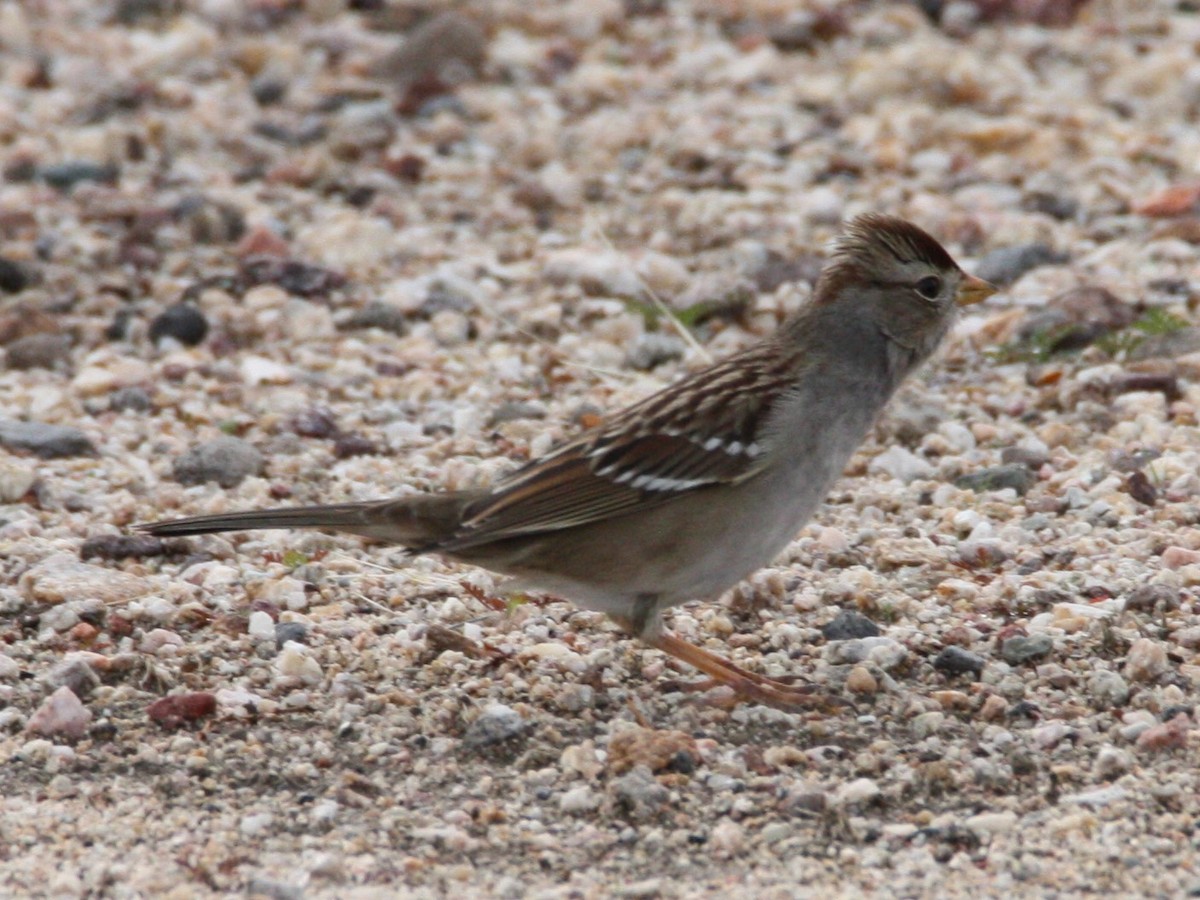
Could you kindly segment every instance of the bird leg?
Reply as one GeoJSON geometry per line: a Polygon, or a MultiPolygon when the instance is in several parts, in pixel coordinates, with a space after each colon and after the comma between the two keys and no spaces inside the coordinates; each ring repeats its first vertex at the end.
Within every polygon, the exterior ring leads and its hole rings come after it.
{"type": "Polygon", "coordinates": [[[791,685],[744,669],[724,658],[703,649],[667,632],[642,637],[650,646],[692,666],[708,676],[711,683],[702,684],[703,688],[719,685],[727,686],[741,699],[789,711],[800,709],[830,709],[846,705],[844,701],[823,692],[811,685],[791,685]]]}

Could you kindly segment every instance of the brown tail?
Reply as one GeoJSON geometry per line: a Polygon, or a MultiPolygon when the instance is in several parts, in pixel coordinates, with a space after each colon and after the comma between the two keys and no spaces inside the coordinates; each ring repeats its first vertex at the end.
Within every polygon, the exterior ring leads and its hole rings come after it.
{"type": "Polygon", "coordinates": [[[415,548],[431,548],[452,536],[461,520],[462,511],[477,495],[468,492],[435,494],[420,494],[389,500],[262,510],[249,510],[148,523],[135,526],[138,530],[157,536],[182,536],[251,529],[324,528],[378,539],[415,548]]]}

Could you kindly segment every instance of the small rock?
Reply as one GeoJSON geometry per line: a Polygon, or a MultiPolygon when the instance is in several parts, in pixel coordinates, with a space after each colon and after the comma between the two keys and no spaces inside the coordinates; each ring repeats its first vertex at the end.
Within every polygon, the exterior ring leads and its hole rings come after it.
{"type": "Polygon", "coordinates": [[[39,172],[41,179],[51,186],[62,191],[68,191],[78,184],[84,182],[95,182],[107,184],[115,184],[119,176],[119,168],[113,164],[103,164],[87,161],[71,161],[42,167],[39,172]]]}
{"type": "Polygon", "coordinates": [[[237,485],[247,476],[260,474],[264,466],[264,460],[259,451],[246,441],[229,436],[222,436],[194,447],[176,459],[173,468],[173,475],[180,484],[191,485],[214,481],[226,489],[237,485]]]}
{"type": "Polygon", "coordinates": [[[87,559],[93,556],[109,560],[140,559],[163,555],[166,551],[166,546],[162,539],[150,535],[136,534],[124,534],[120,535],[101,535],[88,538],[80,545],[79,555],[81,559],[87,559]]]}
{"type": "Polygon", "coordinates": [[[1119,673],[1109,670],[1101,670],[1093,673],[1088,682],[1088,691],[1098,708],[1123,707],[1129,699],[1130,690],[1127,682],[1119,673]]]}
{"type": "Polygon", "coordinates": [[[383,331],[402,336],[407,333],[409,318],[405,311],[395,305],[381,301],[374,301],[368,303],[349,318],[342,327],[352,329],[378,328],[383,331]]]}
{"type": "Polygon", "coordinates": [[[204,340],[209,330],[209,324],[203,313],[193,304],[188,302],[182,302],[169,307],[153,319],[149,331],[150,339],[156,344],[165,339],[173,339],[186,346],[196,346],[204,340]]]}
{"type": "Polygon", "coordinates": [[[247,837],[256,837],[266,832],[274,822],[274,816],[268,812],[263,812],[244,816],[241,820],[239,827],[242,834],[247,837]]]}
{"type": "Polygon", "coordinates": [[[1003,641],[1000,650],[1002,658],[1011,665],[1022,665],[1048,656],[1053,650],[1053,640],[1050,636],[1043,634],[1037,634],[1030,636],[1016,635],[1003,641]]]}
{"type": "Polygon", "coordinates": [[[8,368],[16,370],[47,369],[56,369],[69,363],[72,341],[68,335],[51,333],[37,333],[13,340],[7,347],[6,360],[8,368]]]}
{"type": "Polygon", "coordinates": [[[217,699],[214,694],[207,692],[189,692],[164,697],[150,705],[146,711],[150,718],[165,729],[172,730],[186,724],[214,714],[217,708],[217,699]]]}
{"type": "Polygon", "coordinates": [[[274,639],[276,635],[275,623],[270,614],[262,610],[257,610],[250,613],[248,620],[247,633],[255,640],[274,639]]]}
{"type": "Polygon", "coordinates": [[[708,845],[718,858],[726,858],[734,856],[744,851],[746,841],[745,830],[742,826],[728,819],[723,819],[711,830],[708,845]]]}
{"type": "Polygon", "coordinates": [[[853,639],[831,643],[827,648],[826,652],[833,664],[854,664],[866,662],[872,662],[885,672],[891,672],[907,658],[908,652],[904,646],[894,639],[881,636],[877,637],[853,639]]]}
{"type": "Polygon", "coordinates": [[[893,445],[870,460],[867,470],[872,474],[886,474],[893,478],[907,483],[920,479],[930,479],[936,470],[930,463],[901,446],[893,445]]]}
{"type": "Polygon", "coordinates": [[[985,721],[997,721],[1006,714],[1009,708],[1009,703],[1005,698],[997,694],[992,694],[988,696],[980,710],[980,717],[985,721]]]}
{"type": "Polygon", "coordinates": [[[321,683],[323,673],[320,664],[306,652],[302,646],[294,644],[287,644],[276,658],[274,665],[280,676],[297,679],[306,684],[313,685],[321,683]]]}
{"type": "Polygon", "coordinates": [[[608,755],[608,767],[613,774],[620,774],[638,766],[644,766],[652,772],[667,770],[686,772],[694,770],[699,754],[695,739],[680,731],[633,728],[614,734],[609,742],[608,755]]]}
{"type": "Polygon", "coordinates": [[[101,683],[98,675],[84,659],[76,657],[63,660],[44,675],[42,680],[50,687],[56,689],[67,686],[76,698],[86,698],[101,683]]]}
{"type": "Polygon", "coordinates": [[[1127,654],[1124,670],[1126,676],[1134,681],[1147,682],[1154,681],[1168,669],[1168,660],[1165,645],[1149,638],[1139,638],[1133,642],[1127,654]]]}
{"type": "Polygon", "coordinates": [[[593,811],[598,808],[601,798],[590,788],[585,785],[568,790],[559,797],[559,804],[561,811],[569,815],[582,815],[593,811]]]}
{"type": "Polygon", "coordinates": [[[831,797],[831,805],[838,808],[866,805],[874,801],[881,796],[882,790],[873,780],[866,778],[859,778],[847,783],[839,785],[831,797]]]}
{"type": "Polygon", "coordinates": [[[981,813],[968,817],[963,824],[969,830],[977,834],[986,835],[1003,834],[1011,831],[1017,826],[1018,818],[1015,812],[1004,811],[1002,812],[993,812],[981,813]]]}
{"type": "Polygon", "coordinates": [[[1161,558],[1164,566],[1171,569],[1175,569],[1200,563],[1200,551],[1188,549],[1177,546],[1170,546],[1163,551],[1161,558]]]}
{"type": "Polygon", "coordinates": [[[1066,262],[1069,257],[1042,243],[1027,244],[1001,248],[989,252],[975,264],[974,272],[979,278],[999,286],[1011,285],[1027,272],[1038,267],[1066,262]]]}
{"type": "Polygon", "coordinates": [[[39,707],[30,718],[26,727],[27,732],[41,735],[48,738],[57,736],[72,739],[79,739],[86,735],[88,726],[92,719],[92,714],[81,702],[69,687],[63,686],[54,691],[39,707]]]}
{"type": "Polygon", "coordinates": [[[113,569],[83,563],[69,553],[59,553],[46,558],[21,575],[19,585],[28,598],[40,603],[56,604],[82,597],[98,600],[109,606],[123,604],[146,594],[149,588],[144,578],[113,569]]]}
{"type": "Polygon", "coordinates": [[[1006,447],[1001,452],[1001,462],[1006,466],[1021,465],[1031,470],[1036,471],[1049,462],[1048,448],[1039,443],[1039,447],[1020,446],[1006,447]]]}
{"type": "Polygon", "coordinates": [[[1112,780],[1121,776],[1131,769],[1134,764],[1134,759],[1128,752],[1110,745],[1106,745],[1100,749],[1097,755],[1094,767],[1095,774],[1099,779],[1112,780]]]}
{"type": "Polygon", "coordinates": [[[335,457],[339,459],[344,459],[356,456],[374,455],[380,452],[374,441],[362,434],[357,432],[337,434],[333,450],[335,457]]]}
{"type": "Polygon", "coordinates": [[[1025,464],[1010,464],[988,468],[959,477],[954,483],[956,487],[972,490],[976,492],[991,491],[1012,488],[1022,497],[1036,481],[1036,477],[1025,464]]]}
{"type": "Polygon", "coordinates": [[[109,396],[109,408],[115,412],[129,411],[134,412],[147,412],[153,409],[153,400],[145,388],[138,386],[126,386],[114,390],[109,396]]]}
{"type": "Polygon", "coordinates": [[[515,739],[523,734],[528,726],[525,719],[515,710],[505,704],[494,703],[485,708],[482,714],[469,725],[463,737],[463,743],[470,748],[481,748],[515,739]]]}
{"type": "Polygon", "coordinates": [[[303,644],[307,644],[308,632],[307,628],[302,622],[280,622],[274,626],[274,635],[277,646],[281,648],[289,641],[303,644]]]}
{"type": "Polygon", "coordinates": [[[1185,713],[1180,713],[1167,722],[1155,725],[1145,730],[1137,737],[1136,744],[1138,750],[1155,752],[1170,749],[1182,749],[1187,747],[1189,729],[1192,723],[1190,717],[1185,713]]]}
{"type": "Polygon", "coordinates": [[[626,362],[630,367],[644,371],[649,370],[663,363],[682,359],[686,350],[684,342],[676,335],[663,332],[648,332],[641,335],[627,354],[626,362]]]}
{"type": "Polygon", "coordinates": [[[0,681],[16,680],[20,676],[21,670],[19,664],[12,658],[4,654],[0,653],[0,681]]]}
{"type": "Polygon", "coordinates": [[[251,256],[242,260],[241,279],[246,287],[254,287],[265,284],[273,284],[296,296],[308,298],[325,296],[346,284],[346,277],[329,269],[292,259],[283,259],[272,256],[251,256]]]}
{"type": "Polygon", "coordinates": [[[854,666],[846,678],[846,689],[854,694],[863,695],[870,695],[876,693],[878,689],[878,681],[865,666],[854,666]]]}
{"type": "Polygon", "coordinates": [[[414,29],[406,38],[400,48],[387,56],[377,66],[377,74],[396,79],[403,89],[415,84],[429,82],[456,84],[477,76],[485,63],[487,54],[487,35],[476,22],[459,12],[448,10],[431,17],[414,29]]]}
{"type": "Polygon", "coordinates": [[[821,628],[822,633],[827,641],[837,641],[880,636],[881,632],[878,626],[868,618],[854,611],[842,609],[834,619],[821,628]]]}
{"type": "Polygon", "coordinates": [[[934,658],[933,665],[935,669],[948,675],[955,676],[967,674],[978,676],[982,673],[985,663],[983,658],[960,647],[951,645],[946,647],[934,658]]]}
{"type": "Polygon", "coordinates": [[[611,780],[608,786],[608,792],[616,804],[632,818],[636,820],[644,820],[656,816],[666,805],[670,797],[670,792],[655,779],[650,769],[644,765],[638,765],[619,777],[611,780]]]}
{"type": "Polygon", "coordinates": [[[24,266],[4,256],[0,256],[0,289],[7,293],[17,293],[25,289],[30,284],[30,275],[24,266]]]}
{"type": "Polygon", "coordinates": [[[79,428],[36,422],[30,422],[7,419],[0,419],[0,446],[31,452],[43,459],[88,455],[94,455],[96,450],[90,439],[79,428]]]}

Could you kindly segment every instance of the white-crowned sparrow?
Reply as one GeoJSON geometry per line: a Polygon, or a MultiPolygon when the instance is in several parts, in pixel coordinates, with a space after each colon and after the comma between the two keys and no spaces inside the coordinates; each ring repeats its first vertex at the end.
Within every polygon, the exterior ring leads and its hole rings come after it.
{"type": "Polygon", "coordinates": [[[154,535],[190,535],[239,529],[313,527],[348,532],[402,545],[415,553],[431,552],[520,578],[521,584],[568,598],[584,608],[605,612],[634,636],[700,670],[746,699],[791,709],[821,702],[808,687],[788,685],[749,671],[662,630],[660,612],[695,599],[713,599],[781,552],[806,522],[899,384],[934,351],[953,321],[956,306],[983,301],[996,288],[963,272],[938,242],[908,221],[880,215],[865,215],[850,223],[810,302],[770,337],[671,385],[479,491],[413,495],[387,500],[200,516],[139,526],[154,535]]]}

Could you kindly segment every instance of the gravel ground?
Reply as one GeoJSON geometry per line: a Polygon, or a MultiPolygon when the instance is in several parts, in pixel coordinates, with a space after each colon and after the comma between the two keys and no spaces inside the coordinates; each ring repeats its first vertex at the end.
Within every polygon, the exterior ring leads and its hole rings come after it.
{"type": "Polygon", "coordinates": [[[749,891],[753,897],[1182,895],[1199,890],[1196,690],[1200,682],[1200,314],[1200,17],[1194,3],[1157,0],[794,3],[783,0],[464,2],[443,16],[433,3],[44,0],[0,5],[0,771],[0,892],[7,896],[684,897],[749,891]],[[691,675],[562,600],[495,601],[491,575],[327,535],[268,532],[164,542],[132,535],[132,522],[241,507],[341,500],[479,483],[694,366],[765,335],[803,299],[840,220],[868,209],[905,215],[941,237],[966,267],[1008,288],[962,321],[946,350],[895,403],[820,513],[778,562],[719,602],[678,609],[672,628],[754,669],[802,677],[854,698],[855,710],[798,716],[678,689],[691,675]],[[688,343],[655,310],[652,293],[692,326],[688,343]]]}

